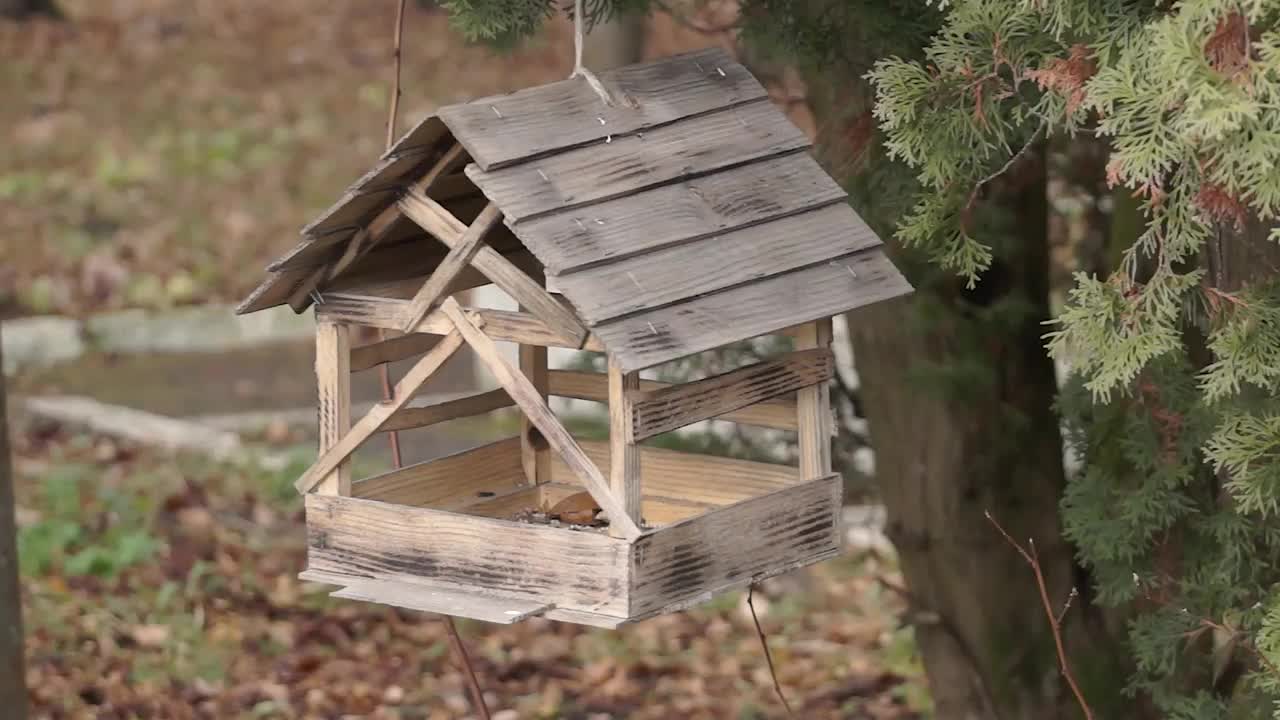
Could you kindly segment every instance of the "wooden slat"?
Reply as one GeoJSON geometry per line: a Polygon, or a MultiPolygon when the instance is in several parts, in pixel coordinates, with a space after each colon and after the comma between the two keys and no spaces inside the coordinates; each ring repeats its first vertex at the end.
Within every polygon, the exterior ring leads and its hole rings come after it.
{"type": "MultiPolygon", "coordinates": [[[[322,454],[337,444],[351,428],[350,355],[350,335],[348,326],[329,322],[318,322],[316,329],[315,363],[318,397],[318,422],[319,450],[322,454]]],[[[351,494],[351,462],[345,460],[337,464],[336,468],[321,479],[316,491],[322,494],[347,496],[351,494]]]]}
{"type": "Polygon", "coordinates": [[[830,349],[825,347],[789,353],[777,359],[761,362],[705,379],[645,392],[632,393],[632,434],[639,441],[754,404],[825,382],[832,377],[833,361],[830,349]]]}
{"type": "Polygon", "coordinates": [[[512,406],[514,403],[504,390],[498,389],[423,406],[407,406],[399,410],[380,428],[379,432],[390,432],[425,427],[459,418],[473,416],[512,406]]]}
{"type": "Polygon", "coordinates": [[[437,587],[426,583],[385,580],[363,580],[330,594],[335,598],[377,603],[417,611],[462,617],[500,624],[511,624],[542,614],[554,606],[549,604],[513,598],[506,598],[473,592],[462,592],[453,588],[437,587]]]}
{"type": "Polygon", "coordinates": [[[523,222],[544,213],[563,211],[641,191],[653,187],[753,162],[808,147],[808,138],[765,98],[664,126],[645,133],[616,139],[609,144],[579,148],[499,170],[485,171],[473,163],[465,171],[490,199],[500,204],[511,223],[523,222]]]}
{"type": "MultiPolygon", "coordinates": [[[[665,497],[650,494],[641,496],[642,514],[647,526],[658,527],[695,516],[717,507],[711,503],[692,501],[680,498],[665,497]]],[[[583,491],[580,485],[556,483],[544,484],[540,506],[544,509],[551,507],[557,502],[569,496],[583,491]]]]}
{"type": "Polygon", "coordinates": [[[631,395],[639,391],[639,373],[624,373],[610,358],[607,373],[609,404],[609,426],[611,454],[610,461],[610,487],[614,495],[619,498],[626,512],[637,525],[642,524],[641,509],[641,460],[640,451],[636,443],[639,438],[633,432],[635,414],[631,395]]]}
{"type": "MultiPolygon", "coordinates": [[[[558,275],[600,263],[615,261],[660,247],[692,241],[843,201],[847,194],[806,152],[790,154],[574,210],[559,212],[516,224],[512,227],[529,248],[534,249],[551,274],[558,275]]],[[[850,232],[861,232],[862,222],[858,220],[850,232]]]]}
{"type": "Polygon", "coordinates": [[[308,493],[326,476],[381,427],[393,414],[407,403],[421,386],[461,346],[462,338],[456,333],[450,333],[410,368],[394,388],[392,399],[377,404],[335,444],[320,454],[319,458],[306,473],[295,482],[295,487],[299,492],[308,493]]]}
{"type": "MultiPolygon", "coordinates": [[[[644,495],[717,506],[730,504],[796,484],[799,476],[796,467],[663,449],[641,445],[641,481],[644,495]]],[[[580,444],[589,457],[600,467],[609,467],[611,454],[608,442],[583,440],[580,444]]],[[[553,482],[581,485],[565,465],[553,456],[552,463],[553,482]]]]}
{"type": "MultiPolygon", "coordinates": [[[[317,317],[328,320],[398,330],[400,313],[407,302],[401,299],[343,293],[325,294],[325,303],[317,308],[317,317]]],[[[573,340],[556,334],[540,320],[527,313],[479,308],[467,308],[468,312],[476,314],[486,322],[486,331],[493,339],[501,341],[578,349],[573,340]]],[[[415,327],[414,332],[442,335],[452,332],[452,324],[438,308],[429,314],[415,327]]],[[[589,338],[583,349],[603,349],[589,338]]]]}
{"type": "MultiPolygon", "coordinates": [[[[481,245],[470,263],[531,313],[545,322],[553,331],[580,344],[586,337],[586,331],[571,310],[556,300],[539,284],[491,248],[481,245]]],[[[397,203],[402,212],[452,249],[461,243],[465,226],[440,205],[429,198],[416,195],[407,195],[397,203]]]]}
{"type": "Polygon", "coordinates": [[[624,135],[749,100],[766,97],[765,89],[721,48],[712,48],[600,74],[600,80],[617,102],[606,106],[583,79],[572,79],[443,108],[438,112],[481,167],[487,170],[508,165],[527,158],[624,135]]]}
{"type": "MultiPolygon", "coordinates": [[[[829,389],[825,382],[802,389],[797,395],[798,445],[800,476],[804,480],[825,476],[831,472],[831,444],[834,433],[834,423],[829,398],[829,389]]],[[[804,325],[804,330],[795,340],[797,348],[813,348],[829,353],[832,336],[832,322],[829,317],[804,325]]]]}
{"type": "Polygon", "coordinates": [[[618,498],[612,495],[607,481],[552,412],[528,379],[509,365],[488,336],[481,332],[456,301],[449,297],[440,308],[453,322],[456,328],[501,385],[536,426],[548,444],[575,473],[595,500],[609,515],[611,528],[616,525],[626,539],[636,538],[640,533],[640,528],[626,513],[618,498]]]}
{"type": "Polygon", "coordinates": [[[386,363],[390,363],[427,352],[438,342],[439,338],[431,335],[412,333],[389,338],[364,345],[351,350],[349,367],[351,372],[359,372],[386,363]]]}
{"type": "Polygon", "coordinates": [[[537,510],[541,508],[540,489],[536,487],[521,486],[507,493],[494,497],[479,500],[461,509],[467,514],[498,519],[511,519],[520,512],[530,510],[537,510]]]}
{"type": "MultiPolygon", "coordinates": [[[[532,486],[548,482],[550,478],[550,453],[545,441],[529,417],[521,413],[522,462],[527,483],[532,486]]],[[[518,349],[518,357],[519,369],[538,392],[544,402],[548,399],[548,354],[546,346],[533,344],[519,344],[518,349]]],[[[540,284],[545,285],[545,276],[540,269],[536,274],[530,275],[540,284]]]]}
{"type": "Polygon", "coordinates": [[[728,589],[838,555],[841,546],[840,517],[842,483],[836,474],[726,507],[668,526],[640,538],[633,547],[633,572],[628,615],[636,616],[702,601],[728,589]]]}
{"type": "Polygon", "coordinates": [[[630,316],[596,326],[593,331],[626,370],[636,370],[774,331],[787,326],[837,314],[859,307],[909,293],[911,287],[880,250],[869,250],[812,267],[704,296],[682,303],[630,316]]]}
{"type": "MultiPolygon", "coordinates": [[[[408,300],[413,296],[426,280],[428,275],[444,257],[443,253],[434,253],[428,243],[435,242],[426,238],[417,238],[406,243],[403,250],[388,248],[376,251],[364,259],[358,267],[322,287],[323,298],[334,292],[343,292],[370,295],[380,295],[408,300]]],[[[445,294],[452,294],[491,283],[489,278],[468,265],[462,269],[445,290],[445,294]]],[[[508,253],[504,256],[523,271],[540,270],[541,265],[530,252],[522,250],[508,253]]]]}
{"type": "Polygon", "coordinates": [[[307,494],[306,501],[309,570],[319,573],[379,579],[420,578],[437,586],[491,594],[499,590],[504,597],[541,602],[568,609],[624,616],[628,544],[603,534],[471,516],[360,499],[307,494]]]}
{"type": "Polygon", "coordinates": [[[355,482],[352,491],[353,496],[402,505],[451,510],[466,506],[486,497],[504,494],[520,487],[523,479],[519,459],[519,439],[512,437],[425,462],[415,464],[355,482]]]}
{"type": "Polygon", "coordinates": [[[445,295],[448,288],[462,270],[469,265],[472,259],[482,246],[483,237],[488,231],[501,217],[501,212],[497,206],[490,202],[479,216],[459,237],[446,256],[432,272],[427,281],[412,299],[404,312],[402,329],[407,332],[412,330],[425,316],[436,302],[445,295]]]}
{"type": "Polygon", "coordinates": [[[582,317],[592,326],[624,315],[658,307],[796,269],[879,245],[881,241],[848,205],[839,204],[697,241],[654,251],[615,262],[557,277],[556,284],[579,310],[582,317]]]}
{"type": "MultiPolygon", "coordinates": [[[[796,405],[793,398],[777,398],[726,413],[716,418],[721,420],[791,431],[797,430],[796,405]]],[[[551,370],[549,374],[551,395],[598,402],[608,402],[607,379],[604,374],[567,370],[551,370]]],[[[641,379],[639,389],[644,393],[672,387],[670,383],[641,379]]]]}

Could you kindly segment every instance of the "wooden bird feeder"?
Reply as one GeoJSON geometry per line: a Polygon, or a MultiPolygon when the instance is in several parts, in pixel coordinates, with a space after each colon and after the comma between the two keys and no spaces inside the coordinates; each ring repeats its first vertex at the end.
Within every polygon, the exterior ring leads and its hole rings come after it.
{"type": "Polygon", "coordinates": [[[295,483],[305,497],[309,558],[303,577],[344,586],[333,595],[505,623],[531,616],[609,627],[684,608],[749,583],[833,556],[840,550],[841,480],[830,469],[833,422],[825,383],[833,374],[830,316],[911,291],[882,251],[881,242],[847,204],[845,194],[808,154],[809,140],[770,102],[765,90],[744,67],[716,48],[629,67],[600,76],[616,102],[606,106],[584,80],[569,80],[443,108],[408,132],[322,216],[304,228],[302,242],[270,266],[268,277],[238,309],[243,314],[286,303],[299,312],[315,304],[320,450],[317,462],[295,483]],[[352,483],[352,451],[378,433],[426,426],[514,405],[522,412],[522,435],[352,483]],[[655,449],[642,441],[711,418],[797,432],[798,467],[655,449]],[[765,361],[681,385],[639,379],[639,370],[769,333],[790,335],[794,350],[765,361]],[[415,391],[463,345],[471,347],[502,389],[426,406],[410,406],[415,391]],[[351,421],[350,373],[419,355],[395,387],[393,398],[351,421]],[[548,395],[608,402],[610,435],[607,443],[575,439],[548,407],[548,395]],[[543,508],[585,490],[609,519],[606,528],[558,526],[515,519],[521,508],[543,508]],[[607,374],[547,369],[547,347],[593,350],[607,355],[607,374]],[[518,312],[464,306],[453,294],[492,282],[520,303],[518,312]],[[350,327],[367,326],[404,333],[382,342],[351,348],[350,327]],[[508,361],[495,344],[517,343],[518,362],[508,361]]]}

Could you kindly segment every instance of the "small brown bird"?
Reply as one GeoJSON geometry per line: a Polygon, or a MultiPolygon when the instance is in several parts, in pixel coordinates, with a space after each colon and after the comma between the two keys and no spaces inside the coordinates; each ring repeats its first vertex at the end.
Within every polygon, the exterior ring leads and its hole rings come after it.
{"type": "Polygon", "coordinates": [[[600,510],[599,506],[589,493],[584,491],[567,496],[548,509],[547,515],[564,523],[580,525],[592,525],[596,519],[596,515],[600,510]]]}

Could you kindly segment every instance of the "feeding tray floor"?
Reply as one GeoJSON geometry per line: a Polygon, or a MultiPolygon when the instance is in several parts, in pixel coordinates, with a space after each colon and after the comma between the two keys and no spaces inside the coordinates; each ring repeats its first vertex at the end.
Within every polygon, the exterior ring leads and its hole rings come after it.
{"type": "MultiPolygon", "coordinates": [[[[520,464],[519,439],[513,438],[354,483],[352,497],[307,494],[309,566],[302,579],[344,586],[333,596],[507,624],[535,616],[609,628],[693,605],[768,577],[835,556],[840,550],[839,516],[842,483],[837,475],[801,482],[797,468],[644,447],[643,533],[633,541],[609,536],[605,529],[514,520],[532,510],[544,509],[583,490],[563,463],[552,461],[550,483],[528,486],[520,464]]],[[[581,445],[594,460],[608,466],[608,443],[585,441],[581,445]]]]}

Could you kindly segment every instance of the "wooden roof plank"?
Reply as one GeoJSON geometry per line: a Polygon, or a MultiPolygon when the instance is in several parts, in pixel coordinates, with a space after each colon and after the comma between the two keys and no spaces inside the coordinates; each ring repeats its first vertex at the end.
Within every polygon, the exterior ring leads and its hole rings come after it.
{"type": "Polygon", "coordinates": [[[593,331],[627,371],[641,369],[792,325],[840,313],[911,292],[911,287],[880,249],[871,249],[795,271],[599,325],[593,331]]]}
{"type": "Polygon", "coordinates": [[[654,187],[773,157],[810,146],[807,137],[766,99],[684,120],[641,134],[618,138],[607,144],[584,147],[502,169],[486,171],[473,164],[466,168],[467,175],[502,209],[512,224],[543,215],[634,194],[654,187]]]}
{"type": "Polygon", "coordinates": [[[432,159],[432,147],[422,148],[407,148],[402,155],[383,155],[374,166],[353,184],[349,186],[334,204],[300,231],[305,236],[316,236],[325,234],[341,228],[363,225],[393,200],[402,189],[404,179],[425,164],[429,164],[432,159]]]}
{"type": "Polygon", "coordinates": [[[649,310],[737,285],[752,282],[882,244],[880,240],[847,204],[839,204],[695,241],[672,246],[604,265],[556,277],[556,284],[591,327],[631,313],[649,310]]]}
{"type": "Polygon", "coordinates": [[[576,78],[441,108],[439,115],[481,168],[490,170],[514,164],[523,160],[641,131],[714,110],[767,96],[766,91],[750,72],[720,48],[710,48],[599,74],[599,78],[617,102],[613,106],[605,105],[584,79],[576,78]]]}
{"type": "Polygon", "coordinates": [[[540,257],[551,274],[558,275],[681,242],[685,242],[775,219],[844,200],[848,195],[806,152],[793,153],[569,211],[557,213],[512,225],[517,235],[540,257]]]}

